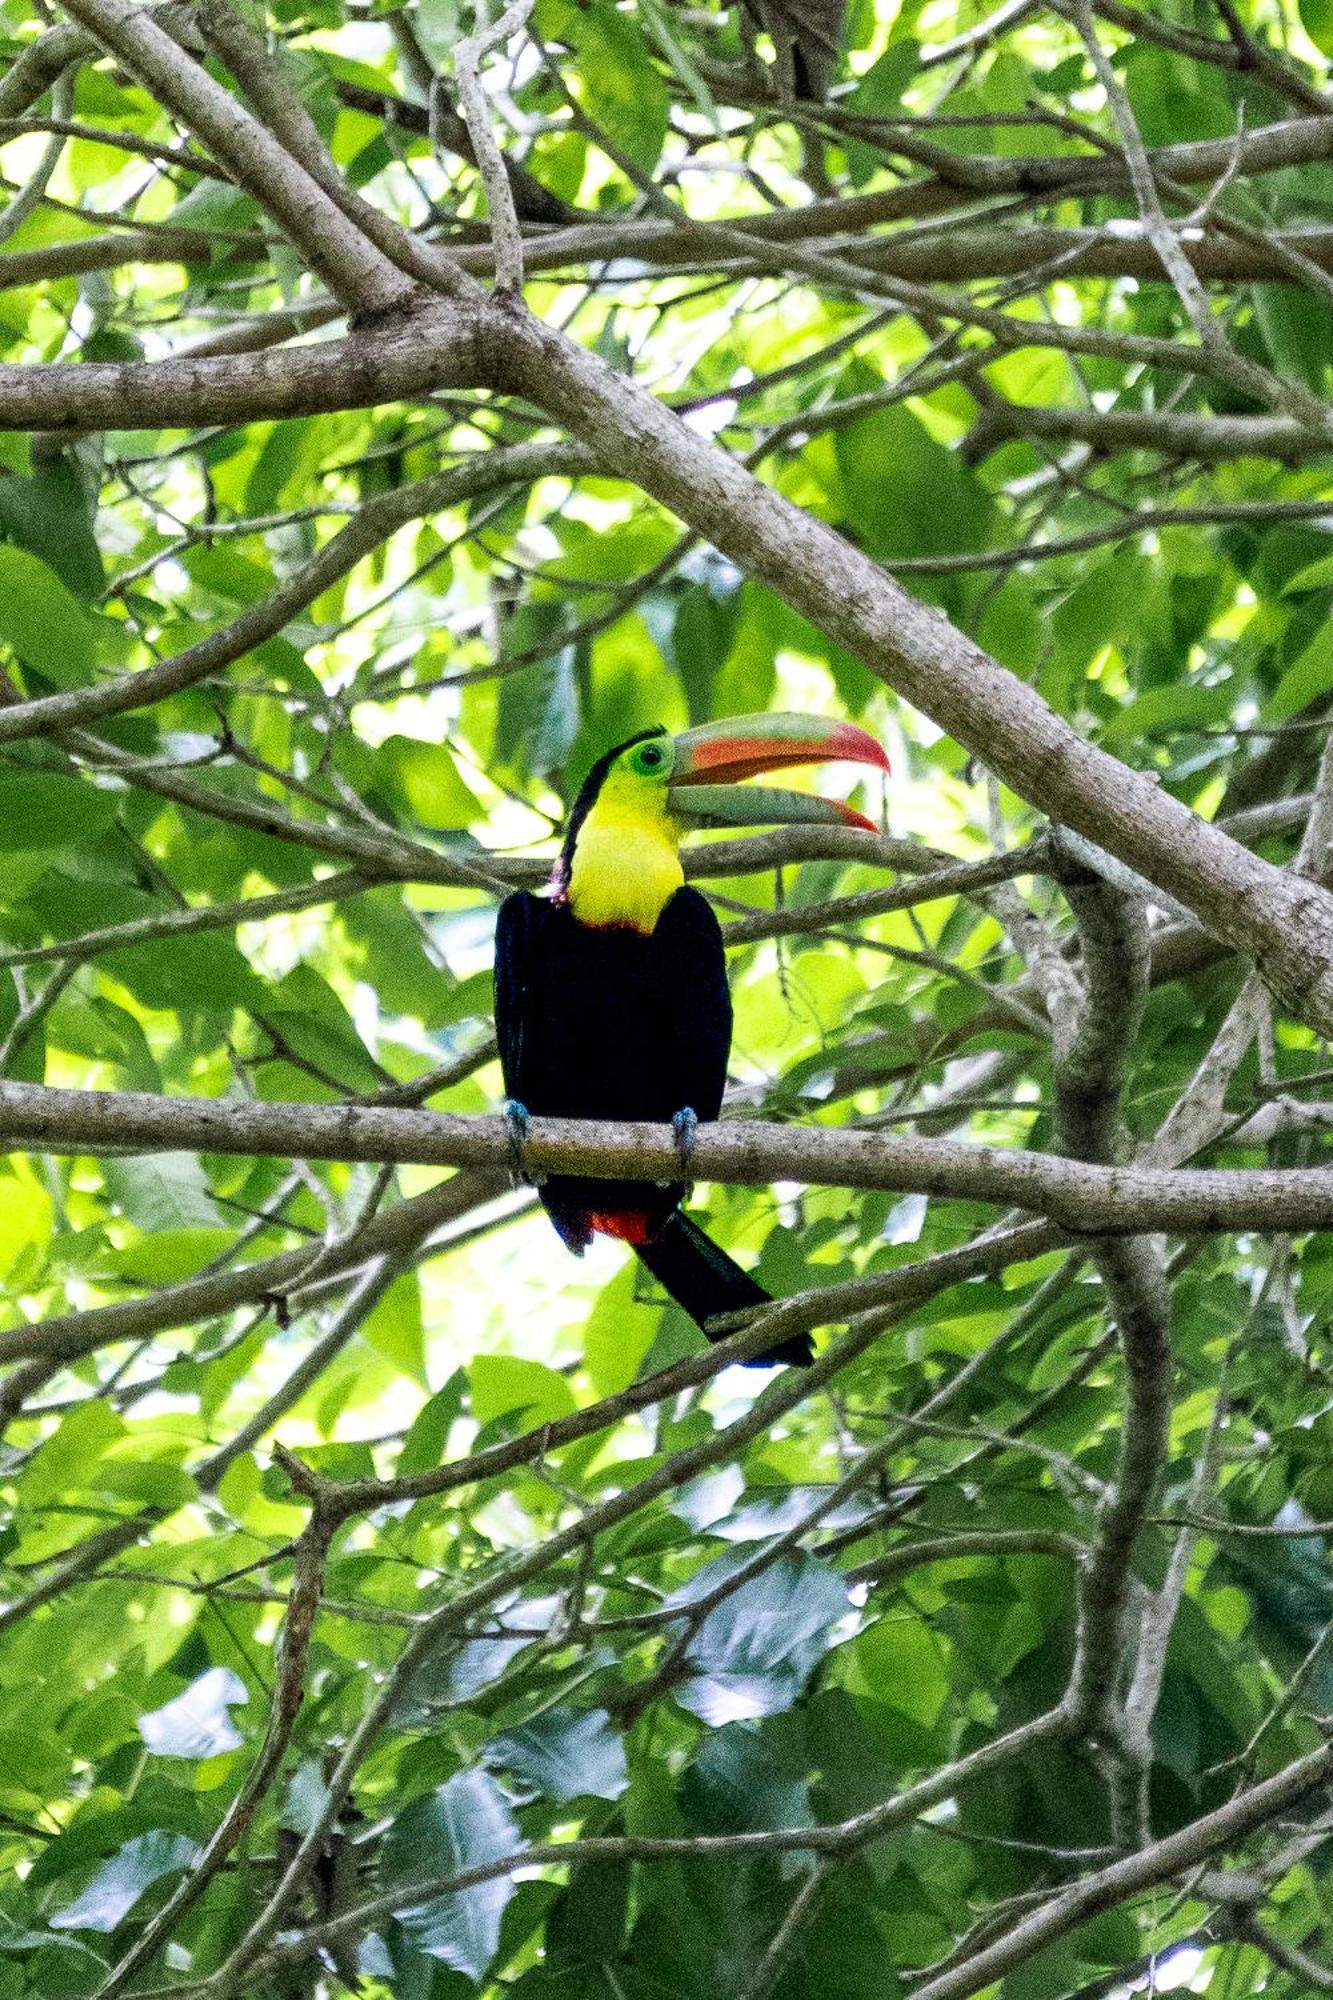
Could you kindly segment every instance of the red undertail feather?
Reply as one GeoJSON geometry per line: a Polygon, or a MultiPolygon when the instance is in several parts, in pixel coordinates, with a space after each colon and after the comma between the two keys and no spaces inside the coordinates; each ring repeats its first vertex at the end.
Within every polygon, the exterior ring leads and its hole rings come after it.
{"type": "Polygon", "coordinates": [[[655,1224],[660,1227],[660,1218],[644,1211],[629,1211],[611,1212],[591,1211],[586,1214],[587,1225],[593,1230],[633,1245],[644,1244],[650,1240],[655,1224]]]}

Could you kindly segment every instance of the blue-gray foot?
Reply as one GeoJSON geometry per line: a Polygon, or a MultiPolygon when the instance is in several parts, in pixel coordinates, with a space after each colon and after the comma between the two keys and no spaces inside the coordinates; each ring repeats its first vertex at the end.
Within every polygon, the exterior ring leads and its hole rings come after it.
{"type": "Polygon", "coordinates": [[[524,1152],[529,1130],[529,1114],[527,1108],[518,1100],[511,1098],[504,1101],[503,1112],[508,1130],[509,1149],[512,1173],[518,1185],[538,1186],[541,1178],[531,1174],[525,1164],[524,1152]]]}
{"type": "Polygon", "coordinates": [[[699,1120],[695,1111],[687,1105],[676,1112],[672,1119],[673,1138],[682,1173],[687,1179],[691,1177],[694,1151],[699,1127],[699,1120]]]}

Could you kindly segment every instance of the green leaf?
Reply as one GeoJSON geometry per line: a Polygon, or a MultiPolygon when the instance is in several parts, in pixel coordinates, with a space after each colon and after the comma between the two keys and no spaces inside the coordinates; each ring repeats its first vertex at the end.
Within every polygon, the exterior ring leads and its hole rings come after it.
{"type": "Polygon", "coordinates": [[[396,1279],[361,1326],[361,1337],[404,1375],[425,1387],[426,1375],[420,1282],[415,1272],[404,1272],[396,1279]]]}
{"type": "Polygon", "coordinates": [[[623,1737],[613,1728],[606,1710],[581,1711],[557,1706],[538,1715],[533,1721],[494,1740],[486,1748],[487,1761],[510,1771],[547,1797],[562,1804],[587,1795],[613,1801],[624,1793],[629,1782],[623,1737]]]}
{"type": "Polygon", "coordinates": [[[106,954],[101,963],[146,1006],[194,1012],[219,1012],[228,1015],[237,1007],[259,1008],[266,993],[230,935],[220,930],[172,939],[158,939],[106,954]]]}
{"type": "Polygon", "coordinates": [[[1284,595],[1333,587],[1333,554],[1306,565],[1284,583],[1282,589],[1284,595]]]}
{"type": "Polygon", "coordinates": [[[105,582],[101,556],[89,517],[87,499],[73,453],[66,452],[41,460],[29,478],[14,474],[0,478],[0,533],[42,560],[77,598],[86,601],[97,599],[105,582]]]}
{"type": "Polygon", "coordinates": [[[318,1759],[311,1757],[305,1759],[294,1772],[286,1791],[279,1822],[282,1827],[304,1835],[312,1831],[323,1815],[329,1799],[329,1793],[318,1759]]]}
{"type": "Polygon", "coordinates": [[[180,560],[193,579],[212,595],[232,605],[250,605],[267,596],[273,587],[273,576],[263,565],[243,555],[226,543],[202,543],[183,553],[180,560]]]}
{"type": "Polygon", "coordinates": [[[460,23],[458,0],[419,0],[417,14],[417,29],[425,49],[437,65],[442,65],[451,58],[455,44],[463,32],[460,23]]]}
{"type": "Polygon", "coordinates": [[[625,1263],[598,1296],[585,1325],[583,1340],[584,1364],[596,1393],[601,1396],[617,1393],[635,1379],[640,1365],[653,1343],[659,1322],[657,1313],[635,1303],[636,1265],[631,1261],[625,1263]]]}
{"type": "Polygon", "coordinates": [[[35,670],[56,687],[64,689],[87,685],[94,676],[94,648],[92,627],[82,606],[50,567],[27,550],[0,544],[0,635],[25,665],[35,670]]]}
{"type": "Polygon", "coordinates": [[[1170,726],[1180,728],[1202,728],[1226,721],[1234,707],[1235,691],[1230,682],[1154,688],[1128,703],[1108,720],[1102,731],[1103,740],[1107,745],[1144,736],[1170,726]]]}
{"type": "Polygon", "coordinates": [[[666,8],[659,4],[659,0],[639,0],[639,11],[649,34],[658,45],[667,62],[694,100],[697,107],[720,138],[722,134],[715,101],[700,71],[681,40],[673,31],[666,8]]]}
{"type": "Polygon", "coordinates": [[[115,1410],[102,1401],[94,1399],[82,1403],[62,1418],[55,1432],[40,1445],[23,1473],[20,1492],[25,1507],[40,1508],[57,1500],[67,1489],[80,1490],[84,1478],[105,1452],[125,1435],[125,1424],[115,1410]]]}
{"type": "MultiPolygon", "coordinates": [[[[571,1869],[567,1889],[553,1907],[546,1931],[546,1963],[553,1968],[588,1965],[619,1957],[623,1946],[631,1886],[631,1868],[628,1862],[598,1861],[578,1864],[571,1869]]],[[[602,1990],[596,2000],[611,2000],[599,1969],[598,1977],[602,1990]]]]}
{"type": "Polygon", "coordinates": [[[930,1630],[916,1618],[881,1619],[858,1637],[849,1649],[848,1687],[907,1715],[925,1728],[931,1728],[939,1718],[951,1689],[944,1655],[930,1630]]]}
{"type": "Polygon", "coordinates": [[[837,460],[847,496],[846,518],[866,550],[890,562],[895,557],[932,554],[984,547],[990,537],[991,509],[989,499],[958,453],[937,442],[910,411],[899,405],[839,429],[836,435],[837,460]]]}
{"type": "Polygon", "coordinates": [[[1264,710],[1265,720],[1279,720],[1294,715],[1333,687],[1333,620],[1322,626],[1312,641],[1286,671],[1264,710]]]}
{"type": "Polygon", "coordinates": [[[223,1225],[223,1215],[213,1198],[205,1174],[196,1160],[175,1153],[107,1159],[103,1164],[103,1180],[109,1197],[126,1217],[147,1233],[171,1230],[217,1229],[223,1225]]]}
{"type": "Polygon", "coordinates": [[[1317,394],[1321,393],[1333,354],[1333,340],[1327,315],[1311,313],[1304,295],[1287,285],[1261,284],[1254,286],[1256,318],[1275,369],[1283,375],[1297,378],[1317,394]]]}
{"type": "Polygon", "coordinates": [[[0,852],[18,852],[90,845],[115,822],[119,795],[82,780],[53,773],[22,773],[0,767],[0,852]]]}
{"type": "Polygon", "coordinates": [[[30,1170],[19,1164],[17,1172],[0,1175],[0,1276],[14,1273],[22,1258],[25,1269],[41,1261],[51,1239],[54,1220],[54,1208],[50,1194],[30,1170]]]}
{"type": "Polygon", "coordinates": [[[481,805],[460,776],[449,752],[442,746],[403,736],[391,736],[379,746],[374,759],[374,775],[386,786],[401,819],[434,830],[462,830],[482,816],[481,805]]]}
{"type": "Polygon", "coordinates": [[[212,1259],[223,1254],[233,1241],[233,1231],[220,1225],[212,1227],[161,1228],[133,1243],[110,1250],[106,1260],[106,1269],[120,1277],[142,1284],[169,1284],[181,1281],[197,1272],[212,1259]]]}
{"type": "Polygon", "coordinates": [[[451,1426],[461,1413],[468,1379],[459,1369],[419,1410],[405,1438],[395,1468],[395,1477],[406,1477],[435,1468],[442,1462],[451,1426]]]}
{"type": "Polygon", "coordinates": [[[53,1928],[90,1930],[103,1933],[113,1932],[154,1883],[189,1866],[200,1851],[195,1842],[181,1835],[155,1831],[134,1838],[102,1866],[75,1901],[52,1914],[48,1920],[53,1928]]]}
{"type": "MultiPolygon", "coordinates": [[[[494,1781],[478,1770],[460,1772],[434,1792],[409,1807],[392,1825],[384,1843],[380,1877],[386,1890],[433,1875],[447,1877],[515,1853],[523,1844],[514,1818],[494,1781]]],[[[516,1886],[511,1875],[501,1875],[457,1893],[439,1896],[398,1911],[397,1920],[420,1951],[474,1980],[481,1980],[498,1949],[501,1918],[516,1886]]]]}
{"type": "Polygon", "coordinates": [[[1333,0],[1298,0],[1298,9],[1302,25],[1316,47],[1326,56],[1333,56],[1333,0]]]}
{"type": "Polygon", "coordinates": [[[513,1356],[477,1355],[468,1365],[473,1415],[482,1425],[510,1412],[520,1412],[533,1424],[550,1422],[573,1413],[576,1407],[571,1390],[562,1377],[541,1362],[513,1356]]]}
{"type": "Polygon", "coordinates": [[[798,1754],[784,1754],[783,1743],[768,1730],[737,1722],[705,1736],[680,1785],[682,1805],[693,1829],[710,1834],[799,1828],[814,1825],[808,1772],[798,1754]]]}
{"type": "MultiPolygon", "coordinates": [[[[675,1694],[677,1702],[711,1726],[773,1714],[791,1706],[831,1644],[833,1630],[848,1613],[847,1586],[835,1569],[813,1557],[788,1553],[746,1581],[707,1612],[684,1657],[692,1676],[675,1694]]],[[[668,1599],[670,1607],[692,1606],[753,1560],[753,1550],[729,1552],[706,1565],[668,1599]]]]}
{"type": "Polygon", "coordinates": [[[649,57],[639,31],[631,17],[619,12],[606,0],[594,0],[592,5],[576,6],[572,0],[548,0],[541,13],[548,32],[570,43],[581,57],[577,72],[587,113],[643,171],[650,172],[657,163],[666,134],[669,105],[668,89],[649,57]]]}

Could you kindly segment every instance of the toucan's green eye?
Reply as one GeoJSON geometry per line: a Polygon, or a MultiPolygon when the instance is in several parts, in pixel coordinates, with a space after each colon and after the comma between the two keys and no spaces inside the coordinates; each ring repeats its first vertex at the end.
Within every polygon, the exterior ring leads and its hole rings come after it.
{"type": "Polygon", "coordinates": [[[664,775],[670,766],[670,753],[667,743],[651,741],[638,747],[633,755],[632,764],[637,773],[648,777],[664,775]]]}

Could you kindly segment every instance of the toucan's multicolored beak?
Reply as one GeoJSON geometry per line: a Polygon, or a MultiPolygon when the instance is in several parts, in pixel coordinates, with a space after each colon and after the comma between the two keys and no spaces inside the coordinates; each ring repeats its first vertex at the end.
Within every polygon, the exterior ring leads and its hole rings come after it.
{"type": "Polygon", "coordinates": [[[887,772],[890,764],[884,748],[865,731],[850,723],[796,714],[739,716],[689,729],[673,739],[674,756],[669,791],[673,814],[713,824],[752,825],[817,822],[842,824],[874,832],[878,830],[869,818],[844,804],[805,793],[737,784],[735,780],[798,766],[845,760],[862,763],[887,772]]]}

